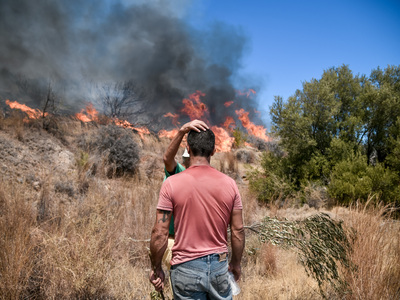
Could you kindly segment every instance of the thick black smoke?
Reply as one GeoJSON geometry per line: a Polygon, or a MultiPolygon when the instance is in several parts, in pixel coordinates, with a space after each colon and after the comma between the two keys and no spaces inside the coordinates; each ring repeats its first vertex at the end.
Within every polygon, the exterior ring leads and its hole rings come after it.
{"type": "Polygon", "coordinates": [[[0,0],[0,100],[10,99],[40,108],[50,87],[53,93],[60,99],[60,104],[66,112],[75,112],[83,106],[85,102],[92,102],[101,111],[101,92],[104,86],[111,86],[115,83],[131,81],[140,90],[133,110],[137,112],[131,118],[130,122],[143,123],[156,129],[163,114],[170,112],[178,112],[182,107],[182,99],[199,89],[207,95],[201,100],[209,107],[212,124],[219,124],[223,122],[226,115],[234,115],[234,108],[242,107],[252,112],[256,104],[246,97],[238,97],[232,84],[232,79],[240,69],[240,64],[246,45],[246,38],[242,32],[235,27],[222,24],[209,25],[209,30],[201,32],[192,28],[187,23],[160,4],[147,4],[127,5],[116,1],[82,0],[0,0]],[[227,109],[223,104],[233,100],[239,103],[227,109]]]}

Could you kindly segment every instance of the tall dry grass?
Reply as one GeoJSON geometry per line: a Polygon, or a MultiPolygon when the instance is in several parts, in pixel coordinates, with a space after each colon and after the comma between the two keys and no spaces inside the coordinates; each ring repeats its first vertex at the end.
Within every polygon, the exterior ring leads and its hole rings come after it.
{"type": "MultiPolygon", "coordinates": [[[[155,217],[155,209],[163,176],[161,155],[169,142],[152,136],[147,140],[141,142],[141,166],[136,176],[110,179],[100,172],[93,175],[90,171],[90,157],[85,157],[73,143],[68,148],[75,153],[77,160],[73,170],[67,173],[59,173],[44,169],[45,176],[34,174],[41,179],[39,192],[28,183],[11,182],[3,175],[0,184],[0,299],[148,299],[153,288],[148,280],[150,265],[148,257],[148,241],[155,217]]],[[[368,208],[360,207],[336,208],[326,212],[332,216],[343,220],[346,228],[353,228],[356,233],[351,258],[355,268],[342,273],[349,287],[342,291],[327,288],[329,299],[399,299],[400,283],[400,252],[399,223],[391,220],[383,207],[368,208]]],[[[316,281],[307,276],[295,253],[269,244],[261,244],[256,235],[248,231],[245,253],[243,259],[243,279],[240,283],[242,292],[233,299],[321,299],[316,281]]],[[[238,175],[237,180],[242,197],[244,208],[243,212],[245,225],[250,225],[260,221],[265,216],[293,219],[301,219],[318,212],[316,208],[300,208],[261,205],[249,191],[245,179],[238,175]]],[[[211,162],[217,168],[222,165],[226,173],[244,173],[243,166],[234,156],[216,155],[211,162]]],[[[74,133],[78,134],[87,129],[74,126],[74,132],[65,132],[71,141],[75,140],[74,133]]],[[[19,139],[6,120],[4,133],[19,139]]],[[[166,295],[171,299],[170,290],[167,283],[166,295]]],[[[29,128],[23,127],[24,135],[29,134],[29,128]]]]}
{"type": "Polygon", "coordinates": [[[24,199],[24,194],[22,190],[14,190],[9,182],[0,181],[0,295],[2,299],[18,299],[26,296],[29,285],[29,280],[34,268],[34,263],[33,259],[35,251],[35,241],[31,231],[35,229],[35,216],[30,205],[24,199]]]}
{"type": "Polygon", "coordinates": [[[346,225],[353,230],[354,234],[353,251],[351,255],[351,260],[354,264],[354,268],[345,272],[344,276],[349,288],[349,293],[346,298],[349,299],[400,299],[400,221],[391,219],[390,208],[380,205],[362,205],[358,204],[347,210],[338,207],[338,214],[346,220],[346,225]]]}

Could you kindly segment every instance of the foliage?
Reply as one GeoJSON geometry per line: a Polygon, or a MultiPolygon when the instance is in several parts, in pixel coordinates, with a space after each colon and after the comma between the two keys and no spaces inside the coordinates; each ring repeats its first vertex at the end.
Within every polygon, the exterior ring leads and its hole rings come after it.
{"type": "Polygon", "coordinates": [[[400,178],[396,173],[385,167],[380,163],[375,166],[369,165],[368,164],[365,156],[358,154],[346,160],[339,162],[333,169],[330,183],[328,187],[329,194],[342,203],[348,204],[357,200],[358,199],[367,199],[370,194],[376,194],[381,201],[388,203],[398,201],[400,191],[398,183],[400,178]]]}
{"type": "Polygon", "coordinates": [[[345,284],[340,277],[339,270],[339,264],[346,268],[350,268],[351,264],[348,256],[351,251],[351,244],[343,227],[341,221],[336,221],[330,218],[327,214],[322,213],[297,221],[279,220],[275,218],[265,217],[260,224],[250,229],[258,233],[260,240],[264,243],[268,242],[286,249],[291,248],[295,249],[302,265],[305,267],[307,274],[317,280],[321,295],[325,297],[323,287],[324,283],[330,283],[339,288],[345,284]]]}
{"type": "Polygon", "coordinates": [[[400,66],[389,66],[384,70],[378,68],[371,73],[370,77],[353,75],[347,65],[324,71],[320,80],[314,79],[303,83],[303,90],[298,90],[285,101],[280,97],[276,97],[270,111],[273,126],[272,130],[279,138],[280,145],[285,154],[277,159],[276,167],[272,163],[262,164],[262,171],[252,176],[250,184],[258,194],[260,199],[267,200],[277,194],[283,182],[289,183],[297,191],[313,182],[329,187],[331,196],[345,203],[358,199],[366,200],[369,194],[378,193],[384,201],[399,201],[398,186],[400,171],[400,82],[400,66]]]}
{"type": "Polygon", "coordinates": [[[246,136],[239,128],[235,128],[233,132],[234,142],[234,146],[235,148],[239,148],[243,147],[247,139],[246,140],[246,136]]]}
{"type": "Polygon", "coordinates": [[[283,159],[271,152],[263,152],[261,160],[261,164],[262,170],[257,169],[253,169],[248,173],[249,185],[250,189],[257,194],[258,200],[265,202],[267,202],[285,198],[293,192],[293,185],[289,178],[285,176],[283,163],[283,159]]]}

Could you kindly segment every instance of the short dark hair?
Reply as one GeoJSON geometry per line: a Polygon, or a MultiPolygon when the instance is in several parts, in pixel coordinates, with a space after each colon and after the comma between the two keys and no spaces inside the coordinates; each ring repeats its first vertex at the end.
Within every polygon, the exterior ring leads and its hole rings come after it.
{"type": "Polygon", "coordinates": [[[202,131],[198,132],[197,131],[191,130],[188,135],[187,140],[190,150],[191,149],[193,156],[210,157],[212,154],[214,150],[215,144],[215,136],[212,130],[208,129],[206,131],[202,131]]]}

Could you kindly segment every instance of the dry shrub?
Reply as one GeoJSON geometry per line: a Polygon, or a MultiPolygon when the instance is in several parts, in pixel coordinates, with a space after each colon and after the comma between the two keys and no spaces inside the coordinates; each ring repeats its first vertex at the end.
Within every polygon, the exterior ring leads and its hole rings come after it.
{"type": "Polygon", "coordinates": [[[353,245],[353,252],[351,256],[351,260],[355,266],[351,271],[345,273],[345,277],[350,289],[351,293],[347,298],[350,299],[400,299],[400,225],[399,221],[392,220],[388,211],[388,207],[379,206],[371,207],[367,205],[357,205],[350,210],[346,216],[346,224],[355,231],[355,239],[353,245]]]}
{"type": "Polygon", "coordinates": [[[53,216],[53,211],[52,207],[54,203],[52,203],[52,199],[50,195],[49,187],[48,183],[43,186],[40,196],[40,198],[37,204],[37,220],[40,224],[42,222],[49,221],[53,216]]]}
{"type": "Polygon", "coordinates": [[[276,274],[277,272],[277,247],[269,243],[262,245],[261,251],[260,255],[262,264],[263,264],[264,268],[266,274],[276,274]]]}
{"type": "Polygon", "coordinates": [[[256,159],[256,155],[254,151],[249,149],[241,148],[243,149],[238,149],[235,153],[236,158],[237,160],[247,164],[254,163],[256,159]]]}
{"type": "Polygon", "coordinates": [[[139,147],[133,138],[130,131],[115,125],[101,126],[95,134],[89,135],[85,133],[80,136],[77,140],[78,146],[84,151],[88,152],[97,157],[95,164],[96,169],[104,170],[105,175],[110,178],[136,174],[139,162],[139,147]]]}
{"type": "Polygon", "coordinates": [[[6,118],[5,123],[9,128],[13,130],[15,136],[19,141],[23,141],[24,139],[25,132],[24,125],[24,116],[21,112],[13,110],[8,118],[6,118]]]}
{"type": "Polygon", "coordinates": [[[0,298],[5,299],[21,299],[26,297],[29,286],[29,281],[34,265],[33,261],[35,246],[35,240],[31,233],[32,230],[35,226],[35,216],[30,205],[25,200],[22,192],[13,186],[11,182],[0,182],[0,283],[0,298]]]}
{"type": "Polygon", "coordinates": [[[324,186],[309,182],[307,186],[304,187],[304,202],[308,204],[308,206],[313,208],[318,209],[325,207],[332,207],[333,203],[333,199],[330,199],[328,193],[327,188],[324,186]]]}
{"type": "Polygon", "coordinates": [[[234,178],[235,180],[238,176],[238,164],[237,160],[235,156],[232,152],[224,152],[220,158],[219,163],[220,163],[219,168],[220,171],[234,178]]]}

